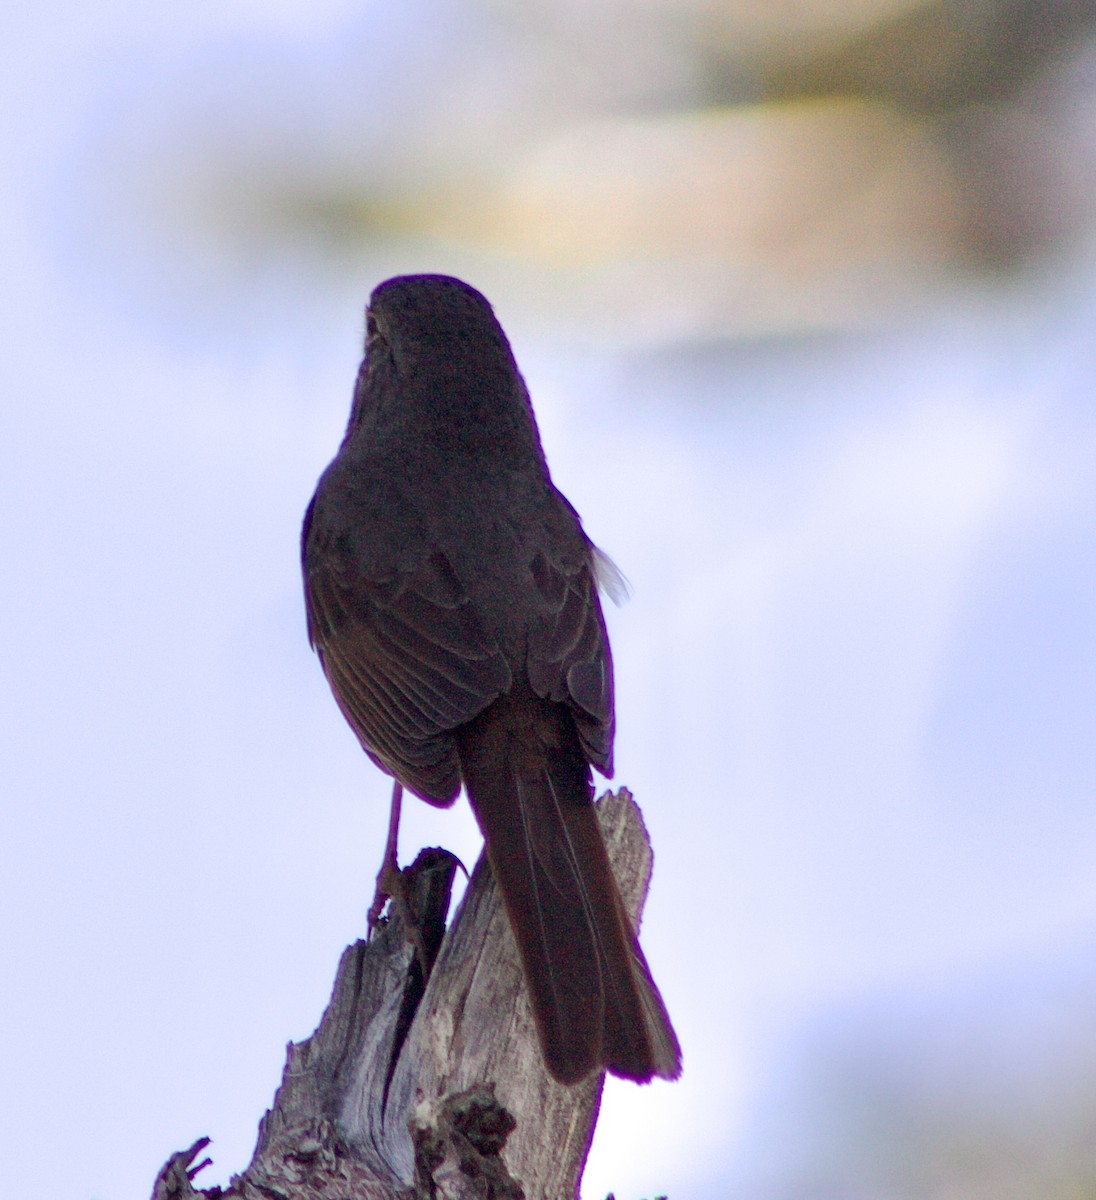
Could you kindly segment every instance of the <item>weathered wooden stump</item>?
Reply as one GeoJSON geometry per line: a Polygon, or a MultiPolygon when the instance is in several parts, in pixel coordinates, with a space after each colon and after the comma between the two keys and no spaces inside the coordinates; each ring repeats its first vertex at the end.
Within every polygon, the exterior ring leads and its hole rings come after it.
{"type": "MultiPolygon", "coordinates": [[[[289,1047],[281,1086],[261,1124],[251,1165],[226,1188],[196,1189],[194,1162],[209,1143],[205,1138],[171,1157],[157,1178],[152,1200],[546,1200],[576,1196],[596,1122],[603,1081],[600,1073],[571,1088],[555,1082],[544,1069],[513,939],[488,866],[482,854],[452,925],[444,926],[456,861],[444,850],[426,850],[407,871],[410,914],[433,966],[425,988],[418,954],[399,912],[367,943],[359,940],[344,951],[328,1006],[313,1036],[289,1047]]],[[[637,925],[649,883],[652,857],[642,817],[630,794],[624,788],[599,800],[598,814],[625,903],[637,925]]]]}

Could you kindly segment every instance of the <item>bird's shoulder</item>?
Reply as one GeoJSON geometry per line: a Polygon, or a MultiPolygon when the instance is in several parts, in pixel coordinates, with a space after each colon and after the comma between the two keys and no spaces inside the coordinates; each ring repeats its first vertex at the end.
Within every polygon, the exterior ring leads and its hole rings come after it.
{"type": "Polygon", "coordinates": [[[322,475],[307,510],[302,531],[302,558],[306,577],[324,576],[348,588],[357,584],[384,583],[415,570],[430,551],[429,533],[415,496],[412,479],[398,471],[389,470],[368,461],[337,457],[322,475]]]}

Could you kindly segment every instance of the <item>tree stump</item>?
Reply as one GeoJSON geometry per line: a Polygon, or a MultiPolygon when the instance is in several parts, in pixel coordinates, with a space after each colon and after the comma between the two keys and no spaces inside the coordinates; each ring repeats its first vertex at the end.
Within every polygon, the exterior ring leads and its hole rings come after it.
{"type": "MultiPolygon", "coordinates": [[[[330,1002],[313,1036],[289,1047],[281,1086],[261,1124],[252,1163],[225,1188],[197,1189],[193,1179],[209,1160],[192,1165],[209,1143],[204,1138],[168,1160],[157,1179],[151,1200],[517,1200],[557,1200],[576,1195],[592,1138],[605,1076],[597,1074],[571,1088],[555,1082],[544,1068],[513,938],[486,859],[482,854],[451,926],[444,926],[457,861],[444,850],[425,850],[404,873],[409,898],[369,942],[355,941],[342,955],[330,1002]],[[424,988],[422,958],[433,965],[424,988]]],[[[625,904],[637,925],[649,884],[652,855],[640,812],[626,788],[597,802],[599,818],[625,904]]]]}

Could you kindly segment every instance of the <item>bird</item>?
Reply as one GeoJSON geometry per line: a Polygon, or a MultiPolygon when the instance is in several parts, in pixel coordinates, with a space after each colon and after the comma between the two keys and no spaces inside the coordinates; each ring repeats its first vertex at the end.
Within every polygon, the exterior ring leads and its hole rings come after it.
{"type": "Polygon", "coordinates": [[[598,581],[613,583],[614,569],[585,533],[577,513],[551,480],[529,394],[508,340],[488,300],[468,283],[446,275],[405,275],[377,285],[366,308],[366,339],[345,434],[306,511],[301,548],[308,634],[339,708],[369,758],[395,781],[387,858],[395,862],[395,825],[403,788],[438,808],[452,805],[463,787],[484,838],[486,854],[516,941],[543,1058],[552,1077],[575,1085],[599,1069],[640,1083],[681,1073],[681,1048],[615,882],[593,804],[592,768],[611,779],[615,725],[613,667],[598,581]]]}

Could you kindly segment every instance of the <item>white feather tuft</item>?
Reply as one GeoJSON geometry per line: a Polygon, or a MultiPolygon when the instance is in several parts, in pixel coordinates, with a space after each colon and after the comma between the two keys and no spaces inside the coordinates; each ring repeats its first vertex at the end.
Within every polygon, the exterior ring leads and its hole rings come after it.
{"type": "Polygon", "coordinates": [[[631,590],[627,579],[610,557],[597,547],[593,545],[593,565],[595,577],[600,589],[615,605],[620,606],[630,598],[631,590]]]}

